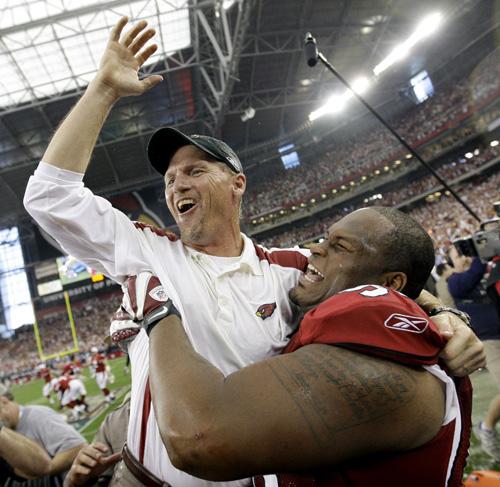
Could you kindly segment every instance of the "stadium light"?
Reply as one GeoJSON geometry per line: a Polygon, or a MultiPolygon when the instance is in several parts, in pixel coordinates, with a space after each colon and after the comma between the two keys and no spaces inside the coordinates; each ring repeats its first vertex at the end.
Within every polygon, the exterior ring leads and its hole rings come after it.
{"type": "MultiPolygon", "coordinates": [[[[325,104],[318,109],[310,113],[309,120],[313,121],[322,116],[328,114],[334,114],[338,113],[344,109],[348,100],[353,97],[352,91],[347,90],[341,94],[331,96],[325,104]]],[[[366,77],[359,77],[352,82],[353,91],[358,94],[362,94],[366,92],[370,85],[370,80],[366,77]]]]}
{"type": "Polygon", "coordinates": [[[361,95],[365,93],[368,89],[370,85],[370,82],[367,77],[359,77],[353,81],[352,86],[354,92],[361,95]]]}
{"type": "Polygon", "coordinates": [[[422,40],[431,35],[439,28],[443,21],[443,14],[436,12],[427,16],[421,20],[414,31],[405,41],[398,45],[390,52],[388,56],[375,66],[373,73],[377,76],[390,67],[390,66],[406,57],[409,53],[412,47],[422,40]]]}
{"type": "Polygon", "coordinates": [[[493,140],[490,142],[490,146],[493,147],[495,147],[499,145],[499,141],[497,140],[493,140]]]}
{"type": "MultiPolygon", "coordinates": [[[[393,64],[407,56],[413,46],[436,31],[443,21],[443,14],[436,12],[425,17],[420,21],[412,34],[402,43],[394,48],[388,56],[383,60],[373,69],[373,73],[377,76],[393,64]]],[[[325,115],[338,113],[345,107],[346,103],[354,94],[349,90],[346,90],[343,94],[333,95],[324,105],[310,113],[309,120],[313,121],[320,117],[325,115]]],[[[352,86],[353,91],[360,95],[365,93],[370,85],[370,80],[366,77],[361,77],[353,81],[352,86]]]]}
{"type": "Polygon", "coordinates": [[[344,108],[348,98],[349,98],[348,93],[350,96],[350,93],[346,92],[341,95],[335,95],[331,96],[325,104],[318,109],[310,113],[309,118],[310,121],[313,121],[322,116],[328,114],[333,114],[338,113],[344,108]]]}

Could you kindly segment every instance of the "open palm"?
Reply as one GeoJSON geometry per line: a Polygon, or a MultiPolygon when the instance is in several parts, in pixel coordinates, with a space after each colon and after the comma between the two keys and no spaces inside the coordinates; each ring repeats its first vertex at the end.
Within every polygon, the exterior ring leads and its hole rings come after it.
{"type": "Polygon", "coordinates": [[[97,77],[100,82],[113,92],[116,98],[127,96],[140,95],[162,81],[162,76],[154,75],[141,80],[138,76],[138,70],[157,49],[157,44],[152,44],[144,47],[149,40],[154,36],[155,30],[147,27],[147,21],[140,21],[120,39],[121,34],[128,21],[127,17],[122,17],[114,27],[112,31],[105,51],[101,59],[97,77]]]}

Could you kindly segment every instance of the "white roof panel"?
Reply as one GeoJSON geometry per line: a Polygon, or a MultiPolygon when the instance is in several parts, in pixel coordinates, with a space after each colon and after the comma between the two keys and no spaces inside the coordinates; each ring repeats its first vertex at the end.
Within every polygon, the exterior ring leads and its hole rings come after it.
{"type": "Polygon", "coordinates": [[[157,53],[149,59],[152,64],[168,54],[189,46],[191,41],[189,21],[189,11],[185,0],[144,0],[134,1],[106,10],[101,10],[108,0],[24,0],[22,4],[17,0],[3,0],[0,12],[0,69],[3,78],[0,82],[0,108],[35,99],[54,95],[86,85],[94,77],[101,54],[104,50],[111,28],[122,15],[127,15],[135,21],[145,18],[158,32],[156,40],[159,46],[157,53]],[[78,16],[78,9],[95,6],[95,11],[78,16]],[[46,22],[30,27],[30,22],[41,22],[46,22]],[[3,36],[1,29],[10,29],[3,36]],[[63,19],[54,16],[65,14],[63,19]]]}

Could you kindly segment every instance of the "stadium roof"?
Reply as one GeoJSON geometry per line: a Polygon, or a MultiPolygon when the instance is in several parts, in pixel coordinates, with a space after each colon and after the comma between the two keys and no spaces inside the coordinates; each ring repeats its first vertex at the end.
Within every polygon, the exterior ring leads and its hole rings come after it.
{"type": "Polygon", "coordinates": [[[308,121],[308,114],[318,108],[339,85],[322,67],[308,68],[303,55],[303,37],[308,30],[315,34],[320,49],[349,80],[371,73],[374,67],[411,33],[419,19],[432,12],[440,11],[445,23],[440,31],[414,48],[409,58],[393,66],[381,75],[368,98],[378,106],[390,103],[391,111],[399,107],[397,92],[423,67],[441,77],[457,75],[468,66],[453,61],[464,50],[477,49],[477,56],[470,56],[471,63],[479,61],[494,44],[488,43],[498,22],[493,0],[274,0],[50,0],[5,0],[0,11],[0,189],[2,196],[0,222],[6,225],[23,216],[22,199],[28,177],[32,173],[57,125],[75,102],[94,73],[110,28],[123,13],[134,19],[147,18],[158,30],[159,51],[143,72],[165,74],[166,81],[141,97],[124,99],[113,110],[100,136],[86,180],[94,191],[106,194],[147,186],[158,179],[145,158],[145,147],[150,134],[161,125],[174,125],[188,132],[214,135],[222,138],[238,150],[247,167],[270,147],[274,149],[308,121]],[[251,107],[255,115],[244,122],[241,117],[251,107]]]}

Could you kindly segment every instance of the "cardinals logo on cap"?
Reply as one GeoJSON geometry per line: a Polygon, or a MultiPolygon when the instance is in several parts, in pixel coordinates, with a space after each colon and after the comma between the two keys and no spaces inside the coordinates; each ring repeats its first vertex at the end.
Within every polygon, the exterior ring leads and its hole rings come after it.
{"type": "Polygon", "coordinates": [[[264,320],[271,316],[276,308],[276,303],[271,303],[262,305],[256,310],[256,316],[260,317],[263,321],[264,320]]]}

